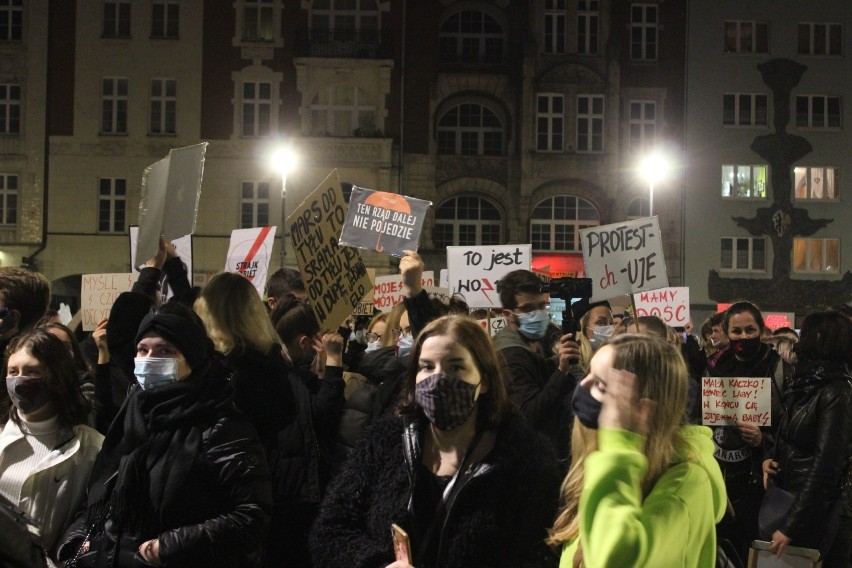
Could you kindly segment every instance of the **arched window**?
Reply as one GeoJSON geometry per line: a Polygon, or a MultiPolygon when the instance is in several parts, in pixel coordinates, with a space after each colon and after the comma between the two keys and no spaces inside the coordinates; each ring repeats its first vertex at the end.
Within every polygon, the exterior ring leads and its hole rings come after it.
{"type": "Polygon", "coordinates": [[[462,10],[451,15],[441,26],[439,34],[439,56],[441,61],[445,63],[479,64],[498,63],[503,59],[505,47],[504,30],[500,23],[492,16],[482,11],[476,10],[462,10]]]}
{"type": "Polygon", "coordinates": [[[334,85],[318,93],[311,102],[311,121],[310,130],[311,134],[321,136],[325,135],[341,137],[347,137],[359,135],[366,136],[372,136],[377,132],[376,119],[376,109],[369,99],[369,95],[363,90],[351,85],[334,85]]]}
{"type": "Polygon", "coordinates": [[[438,154],[475,155],[489,155],[496,156],[503,155],[503,125],[496,113],[487,107],[476,103],[464,103],[451,108],[444,113],[439,120],[437,130],[438,154]]]}
{"type": "Polygon", "coordinates": [[[560,195],[543,200],[534,208],[531,218],[531,228],[530,239],[533,251],[572,252],[580,251],[581,244],[579,233],[581,229],[600,225],[600,215],[597,209],[591,202],[579,197],[568,195],[560,195]]]}
{"type": "Polygon", "coordinates": [[[631,220],[648,217],[650,216],[650,203],[649,199],[642,197],[637,197],[630,201],[627,208],[627,220],[631,220]]]}
{"type": "Polygon", "coordinates": [[[502,220],[500,212],[496,206],[488,200],[474,196],[466,196],[462,195],[449,199],[441,204],[436,210],[433,238],[435,246],[441,248],[448,246],[465,246],[494,245],[501,244],[502,220]]]}

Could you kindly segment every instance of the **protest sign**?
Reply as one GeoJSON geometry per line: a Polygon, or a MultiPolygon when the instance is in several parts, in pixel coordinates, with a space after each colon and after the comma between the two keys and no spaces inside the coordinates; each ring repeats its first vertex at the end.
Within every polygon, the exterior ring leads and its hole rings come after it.
{"type": "Polygon", "coordinates": [[[601,301],[618,296],[642,291],[668,287],[668,282],[657,216],[620,223],[588,228],[580,230],[584,262],[587,276],[592,279],[593,287],[592,301],[601,301]]]}
{"type": "Polygon", "coordinates": [[[340,244],[375,251],[402,258],[405,250],[417,250],[424,219],[431,202],[388,192],[379,191],[353,186],[349,204],[349,210],[340,237],[340,244]]]}
{"type": "Polygon", "coordinates": [[[287,219],[292,242],[299,267],[312,308],[322,329],[336,329],[352,312],[355,307],[365,296],[373,285],[369,278],[367,270],[357,249],[339,245],[338,238],[346,216],[346,205],[337,172],[335,169],[320,185],[315,188],[287,219]]]}
{"type": "Polygon", "coordinates": [[[139,211],[139,225],[138,246],[139,256],[144,259],[153,257],[157,252],[160,235],[169,241],[191,234],[195,231],[198,207],[200,197],[205,153],[208,143],[203,143],[171,150],[168,156],[146,168],[143,173],[139,211]]]}
{"type": "Polygon", "coordinates": [[[251,281],[262,297],[264,292],[276,229],[276,227],[256,227],[258,228],[240,229],[232,230],[226,263],[225,271],[241,274],[251,281]]]}
{"type": "Polygon", "coordinates": [[[500,278],[512,271],[522,269],[530,270],[531,248],[529,244],[521,245],[485,246],[447,246],[447,261],[449,276],[449,286],[453,293],[461,294],[470,307],[501,307],[499,295],[496,291],[496,285],[500,278]]]}
{"type": "Polygon", "coordinates": [[[118,295],[131,289],[138,276],[138,273],[107,273],[103,274],[96,274],[82,275],[81,290],[81,312],[83,331],[93,331],[100,320],[109,317],[111,308],[118,295]]]}
{"type": "Polygon", "coordinates": [[[506,319],[501,316],[493,318],[485,319],[480,319],[476,320],[480,325],[484,329],[489,332],[489,336],[493,337],[503,328],[506,326],[506,319]]]}
{"type": "MultiPolygon", "coordinates": [[[[404,297],[403,282],[402,275],[396,274],[394,275],[379,276],[374,279],[373,296],[373,303],[376,308],[383,312],[389,312],[396,305],[402,302],[404,297]]],[[[434,275],[433,271],[423,271],[421,279],[421,283],[423,287],[434,286],[434,275]]]]}
{"type": "Polygon", "coordinates": [[[758,426],[771,426],[771,387],[770,378],[756,378],[746,377],[742,378],[702,377],[702,424],[710,426],[716,426],[742,424],[750,424],[758,426]]]}
{"type": "MultiPolygon", "coordinates": [[[[193,264],[192,235],[188,234],[187,235],[171,240],[180,259],[186,270],[191,285],[195,284],[193,272],[193,264]]],[[[138,274],[146,261],[150,257],[140,258],[137,262],[138,241],[139,227],[133,224],[129,229],[131,271],[138,274]]],[[[164,272],[160,277],[160,298],[163,303],[173,296],[173,291],[164,272]]]]}
{"type": "Polygon", "coordinates": [[[689,298],[689,287],[669,287],[646,292],[641,292],[633,295],[636,316],[655,316],[660,318],[668,325],[674,327],[684,327],[690,319],[689,298]]]}

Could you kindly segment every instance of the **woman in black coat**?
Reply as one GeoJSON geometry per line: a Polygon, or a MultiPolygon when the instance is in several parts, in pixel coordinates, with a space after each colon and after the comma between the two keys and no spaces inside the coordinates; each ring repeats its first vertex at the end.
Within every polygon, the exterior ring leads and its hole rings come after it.
{"type": "Polygon", "coordinates": [[[427,568],[443,566],[536,567],[556,565],[557,559],[544,542],[556,508],[561,477],[556,458],[548,443],[528,428],[509,400],[501,364],[488,335],[475,321],[463,316],[447,316],[430,323],[417,338],[404,380],[400,414],[375,423],[331,487],[311,536],[311,547],[315,565],[326,567],[358,567],[427,568]],[[409,534],[412,562],[396,556],[391,536],[391,523],[401,526],[409,534]]]}
{"type": "Polygon", "coordinates": [[[151,565],[186,566],[252,566],[268,530],[272,486],[263,450],[254,428],[234,407],[232,387],[224,371],[211,362],[212,346],[198,317],[186,306],[171,304],[143,319],[136,337],[135,375],[139,384],[134,385],[109,430],[88,482],[88,505],[66,532],[57,556],[61,561],[77,557],[75,567],[122,567],[151,565]]]}
{"type": "Polygon", "coordinates": [[[852,332],[849,320],[837,311],[811,313],[803,322],[800,340],[796,347],[797,359],[795,374],[786,391],[785,412],[780,422],[777,444],[770,459],[763,461],[764,479],[794,494],[795,498],[782,525],[771,537],[774,551],[780,552],[788,545],[821,549],[826,567],[847,565],[850,551],[848,545],[842,551],[831,547],[838,524],[842,484],[847,482],[849,461],[852,456],[852,332]]]}

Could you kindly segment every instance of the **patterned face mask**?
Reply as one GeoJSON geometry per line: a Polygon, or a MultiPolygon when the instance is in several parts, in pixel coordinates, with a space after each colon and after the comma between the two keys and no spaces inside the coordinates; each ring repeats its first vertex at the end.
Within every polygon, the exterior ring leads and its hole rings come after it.
{"type": "Polygon", "coordinates": [[[440,430],[452,430],[462,425],[470,416],[476,404],[476,391],[480,384],[471,384],[459,379],[453,378],[438,372],[415,384],[415,400],[422,409],[432,424],[440,430]]]}

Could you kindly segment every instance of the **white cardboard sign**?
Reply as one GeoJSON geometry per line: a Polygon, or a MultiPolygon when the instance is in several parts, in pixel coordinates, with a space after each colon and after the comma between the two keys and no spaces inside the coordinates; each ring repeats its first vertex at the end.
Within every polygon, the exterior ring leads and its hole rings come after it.
{"type": "Polygon", "coordinates": [[[521,269],[529,270],[531,263],[531,244],[484,246],[447,246],[447,260],[449,279],[449,288],[453,293],[462,295],[469,306],[473,308],[497,308],[502,307],[496,288],[498,280],[510,272],[521,269]]]}
{"type": "Polygon", "coordinates": [[[668,282],[657,216],[627,222],[588,228],[579,230],[581,238],[586,275],[592,279],[593,289],[592,301],[600,301],[619,296],[649,290],[668,287],[668,282]]]}
{"type": "MultiPolygon", "coordinates": [[[[388,312],[396,305],[402,302],[404,297],[403,282],[402,275],[397,274],[393,275],[378,276],[374,279],[373,296],[373,306],[383,312],[388,312]]],[[[435,286],[434,271],[423,271],[421,280],[422,286],[427,287],[435,286]]]]}
{"type": "Polygon", "coordinates": [[[232,230],[227,257],[225,271],[241,274],[251,281],[262,298],[263,295],[277,227],[261,227],[232,230]]]}
{"type": "Polygon", "coordinates": [[[82,275],[81,288],[81,318],[84,331],[93,331],[101,319],[108,318],[113,304],[118,295],[123,292],[130,291],[138,276],[138,273],[104,273],[98,274],[82,275]]]}
{"type": "Polygon", "coordinates": [[[651,291],[641,292],[633,295],[637,316],[655,316],[660,318],[668,325],[674,327],[684,327],[690,319],[689,296],[689,287],[669,287],[651,291]]]}
{"type": "Polygon", "coordinates": [[[731,378],[727,377],[702,377],[702,424],[709,426],[717,426],[741,424],[750,424],[758,426],[771,426],[771,379],[765,377],[761,378],[745,377],[731,378]]]}

